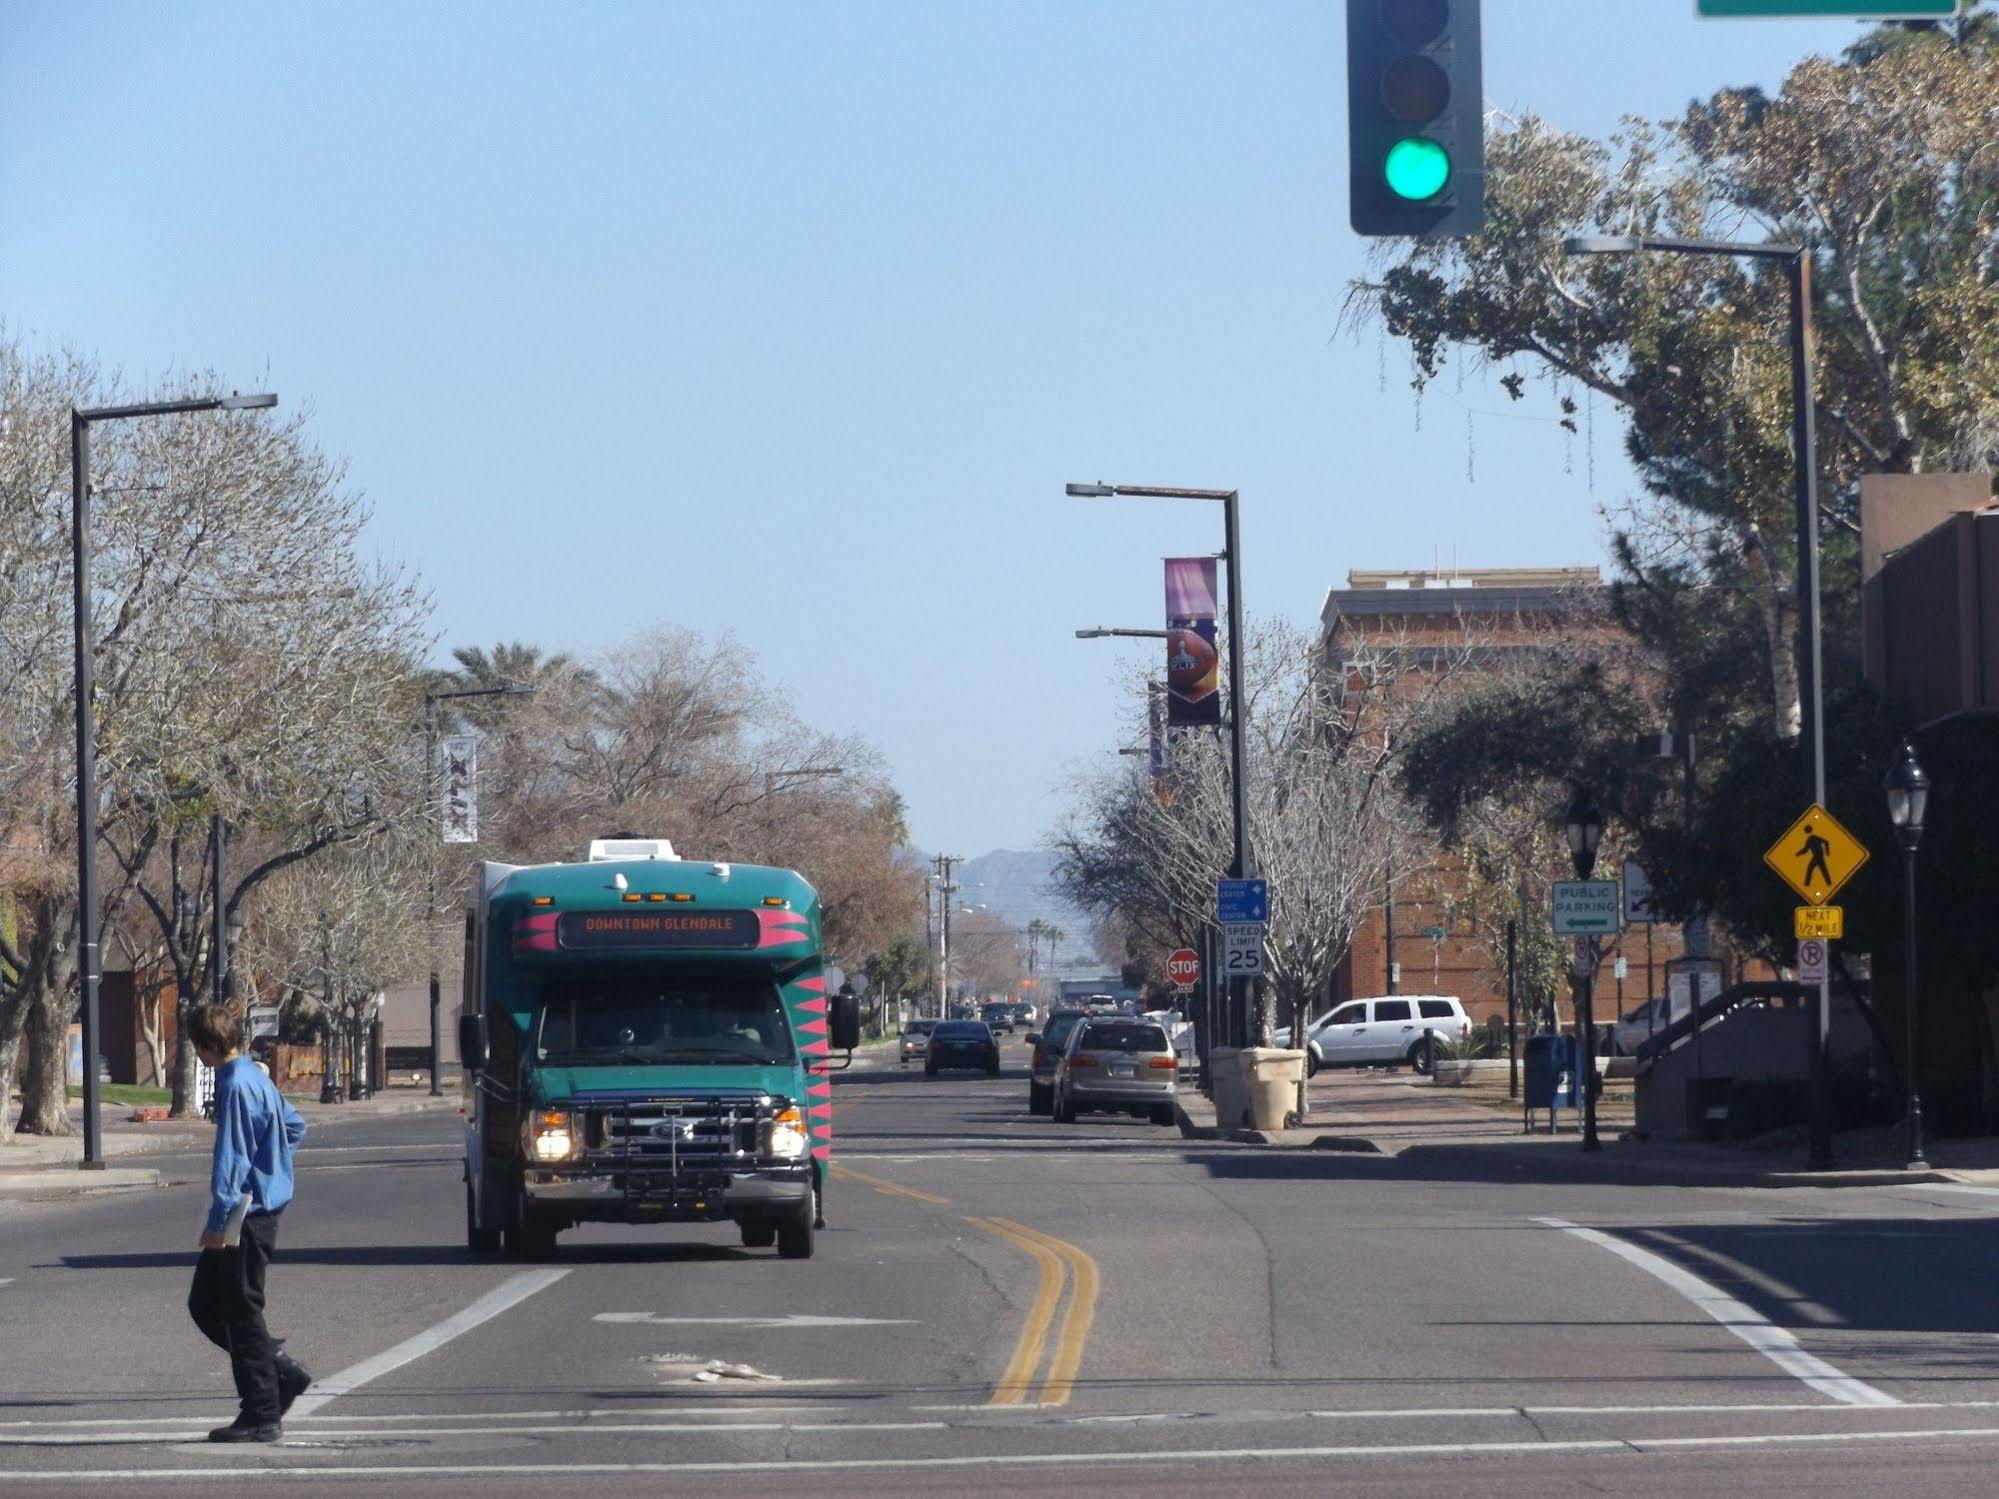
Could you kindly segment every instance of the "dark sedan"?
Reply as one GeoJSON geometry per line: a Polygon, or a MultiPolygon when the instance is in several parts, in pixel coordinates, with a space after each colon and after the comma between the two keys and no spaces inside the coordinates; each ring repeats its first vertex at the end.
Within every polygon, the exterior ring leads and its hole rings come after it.
{"type": "Polygon", "coordinates": [[[940,1022],[931,1032],[925,1056],[925,1074],[933,1076],[944,1070],[979,1070],[990,1076],[999,1075],[999,1046],[989,1027],[982,1021],[955,1020],[940,1022]]]}

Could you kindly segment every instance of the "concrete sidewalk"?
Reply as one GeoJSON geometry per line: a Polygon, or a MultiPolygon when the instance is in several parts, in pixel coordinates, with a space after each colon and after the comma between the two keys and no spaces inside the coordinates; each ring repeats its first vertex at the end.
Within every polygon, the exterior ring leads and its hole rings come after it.
{"type": "Polygon", "coordinates": [[[1835,1140],[1835,1170],[1809,1171],[1802,1139],[1763,1149],[1687,1141],[1645,1142],[1602,1135],[1602,1150],[1584,1154],[1577,1117],[1566,1112],[1560,1134],[1523,1134],[1519,1114],[1465,1100],[1420,1078],[1375,1071],[1324,1072],[1309,1085],[1310,1112],[1303,1127],[1274,1131],[1218,1128],[1211,1103],[1190,1087],[1183,1089],[1179,1115],[1183,1136],[1292,1149],[1336,1150],[1381,1157],[1423,1174],[1529,1175],[1635,1184],[1654,1182],[1694,1186],[1804,1187],[1825,1188],[1944,1183],[1999,1187],[1999,1141],[1941,1141],[1930,1151],[1931,1171],[1910,1171],[1898,1165],[1892,1130],[1858,1131],[1835,1140]]]}
{"type": "MultiPolygon", "coordinates": [[[[159,1185],[160,1173],[153,1168],[107,1166],[105,1170],[85,1171],[78,1168],[83,1154],[81,1100],[70,1100],[69,1111],[74,1134],[58,1137],[10,1134],[0,1138],[0,1199],[76,1197],[159,1185]]],[[[213,1125],[204,1119],[137,1121],[129,1104],[107,1104],[100,1107],[100,1134],[103,1157],[112,1164],[122,1157],[187,1147],[206,1148],[213,1137],[213,1125]]],[[[424,1090],[382,1090],[369,1099],[329,1104],[292,1100],[310,1126],[382,1116],[455,1113],[461,1105],[455,1090],[434,1098],[424,1090]]]]}

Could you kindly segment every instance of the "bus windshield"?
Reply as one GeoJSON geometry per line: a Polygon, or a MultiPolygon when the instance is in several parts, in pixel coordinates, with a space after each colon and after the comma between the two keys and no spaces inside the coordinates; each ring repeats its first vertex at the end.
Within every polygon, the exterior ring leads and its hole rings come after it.
{"type": "Polygon", "coordinates": [[[551,980],[545,987],[535,1033],[535,1058],[545,1065],[585,1065],[612,1062],[649,1063],[781,1063],[796,1056],[779,991],[768,979],[751,976],[632,975],[611,973],[567,976],[551,980]]]}

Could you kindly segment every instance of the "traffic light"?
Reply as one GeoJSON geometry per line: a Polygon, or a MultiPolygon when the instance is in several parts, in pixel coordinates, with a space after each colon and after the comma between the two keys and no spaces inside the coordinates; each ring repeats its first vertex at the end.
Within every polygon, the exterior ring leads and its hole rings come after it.
{"type": "Polygon", "coordinates": [[[1351,226],[1361,235],[1445,237],[1475,233],[1483,224],[1483,138],[1479,0],[1347,0],[1350,186],[1351,226]]]}

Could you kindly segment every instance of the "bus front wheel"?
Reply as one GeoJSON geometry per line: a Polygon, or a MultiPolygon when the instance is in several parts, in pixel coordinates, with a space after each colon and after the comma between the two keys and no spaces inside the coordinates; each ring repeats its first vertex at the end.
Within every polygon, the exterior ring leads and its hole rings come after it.
{"type": "Polygon", "coordinates": [[[779,1225],[776,1231],[776,1240],[779,1256],[788,1259],[806,1259],[813,1255],[815,1235],[814,1227],[815,1215],[815,1201],[807,1201],[791,1219],[779,1225]]]}
{"type": "Polygon", "coordinates": [[[504,1232],[505,1247],[510,1257],[531,1261],[544,1260],[554,1257],[558,1227],[528,1204],[524,1190],[517,1190],[513,1222],[504,1232]]]}
{"type": "Polygon", "coordinates": [[[478,1254],[491,1254],[497,1252],[500,1246],[500,1235],[498,1230],[479,1226],[474,1190],[469,1181],[466,1188],[466,1234],[468,1250],[478,1254]]]}

